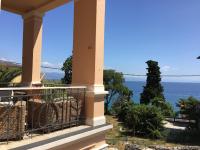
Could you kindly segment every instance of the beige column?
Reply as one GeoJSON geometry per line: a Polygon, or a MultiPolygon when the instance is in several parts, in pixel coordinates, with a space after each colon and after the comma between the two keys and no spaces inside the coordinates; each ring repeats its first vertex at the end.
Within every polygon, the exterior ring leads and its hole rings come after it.
{"type": "Polygon", "coordinates": [[[73,70],[72,85],[87,85],[86,104],[86,123],[90,125],[99,125],[105,123],[104,110],[104,97],[107,92],[104,91],[103,80],[104,56],[104,30],[105,8],[105,0],[78,0],[74,2],[74,37],[73,60],[73,70]]]}
{"type": "Polygon", "coordinates": [[[28,14],[25,14],[23,17],[24,21],[23,34],[23,49],[22,68],[22,84],[30,86],[30,85],[39,84],[41,83],[40,79],[40,75],[41,69],[40,70],[41,64],[41,58],[42,38],[42,20],[43,14],[36,12],[32,12],[28,14]]]}

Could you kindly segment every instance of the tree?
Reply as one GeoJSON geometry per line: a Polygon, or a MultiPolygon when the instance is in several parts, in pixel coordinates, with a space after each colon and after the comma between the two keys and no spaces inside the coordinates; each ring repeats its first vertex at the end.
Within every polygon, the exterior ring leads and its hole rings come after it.
{"type": "Polygon", "coordinates": [[[72,80],[72,56],[71,56],[67,58],[63,64],[63,65],[62,69],[61,67],[62,71],[64,71],[65,75],[64,76],[61,80],[62,80],[62,83],[67,84],[71,84],[72,80]]]}
{"type": "Polygon", "coordinates": [[[21,68],[12,67],[10,68],[5,68],[7,69],[0,70],[0,82],[7,83],[11,82],[12,80],[12,79],[21,74],[22,71],[21,68]]]}
{"type": "Polygon", "coordinates": [[[153,98],[158,97],[163,99],[164,101],[165,99],[163,93],[163,88],[160,82],[161,82],[161,78],[160,76],[161,72],[160,71],[160,67],[158,66],[158,62],[150,60],[146,62],[148,66],[147,70],[148,70],[146,83],[146,87],[145,85],[143,91],[141,94],[140,103],[143,104],[149,104],[153,98]]]}
{"type": "MultiPolygon", "coordinates": [[[[124,98],[130,101],[133,94],[133,92],[127,88],[124,84],[125,80],[122,73],[117,72],[114,70],[104,70],[104,74],[103,78],[106,92],[107,91],[109,91],[109,93],[110,94],[106,95],[105,102],[105,114],[108,114],[109,112],[109,106],[114,98],[115,96],[115,99],[124,98]]],[[[65,74],[64,78],[62,78],[62,82],[66,84],[71,84],[72,78],[72,56],[71,56],[66,59],[66,60],[63,64],[62,70],[66,73],[65,74]]]]}
{"type": "Polygon", "coordinates": [[[125,86],[121,86],[121,90],[120,91],[122,92],[119,93],[122,98],[128,100],[126,101],[131,101],[131,99],[133,95],[133,91],[129,89],[129,88],[125,86]]]}
{"type": "MultiPolygon", "coordinates": [[[[191,120],[195,120],[195,125],[194,127],[198,129],[200,129],[200,101],[193,97],[189,97],[186,99],[180,99],[178,103],[177,104],[177,105],[180,109],[180,114],[184,115],[185,118],[191,120]]],[[[191,121],[190,123],[190,127],[193,127],[191,121]]]]}
{"type": "Polygon", "coordinates": [[[106,95],[105,102],[105,114],[108,114],[109,112],[109,106],[114,98],[116,99],[114,100],[121,98],[121,97],[125,97],[130,100],[133,94],[133,92],[127,88],[124,84],[125,80],[122,73],[117,72],[114,70],[104,70],[104,80],[105,90],[110,92],[108,93],[110,94],[106,95]]]}
{"type": "Polygon", "coordinates": [[[151,138],[159,138],[163,135],[161,135],[161,131],[163,130],[163,122],[164,118],[161,112],[157,107],[150,105],[133,105],[130,107],[126,107],[124,114],[126,114],[126,116],[124,116],[125,119],[124,123],[125,127],[126,127],[134,133],[132,134],[142,135],[147,136],[151,138]]]}

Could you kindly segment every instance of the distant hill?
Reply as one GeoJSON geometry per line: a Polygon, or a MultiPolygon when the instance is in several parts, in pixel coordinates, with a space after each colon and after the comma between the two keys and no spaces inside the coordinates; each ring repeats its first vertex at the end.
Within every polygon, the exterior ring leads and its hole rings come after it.
{"type": "Polygon", "coordinates": [[[59,80],[64,77],[64,73],[52,72],[45,72],[45,79],[48,80],[59,80]]]}
{"type": "Polygon", "coordinates": [[[0,65],[3,67],[21,67],[21,65],[14,62],[8,61],[0,60],[0,65]]]}
{"type": "Polygon", "coordinates": [[[146,81],[146,77],[129,77],[125,76],[125,81],[146,81]]]}
{"type": "MultiPolygon", "coordinates": [[[[50,80],[60,80],[62,77],[63,79],[64,73],[52,72],[44,72],[45,74],[45,79],[50,80]]],[[[0,67],[6,68],[9,67],[7,68],[12,67],[21,67],[21,64],[16,63],[14,62],[2,60],[0,60],[0,67]]]]}

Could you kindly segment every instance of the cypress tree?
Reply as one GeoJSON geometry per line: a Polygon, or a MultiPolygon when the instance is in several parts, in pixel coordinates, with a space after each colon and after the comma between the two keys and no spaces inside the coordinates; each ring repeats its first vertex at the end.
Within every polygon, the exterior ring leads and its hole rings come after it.
{"type": "Polygon", "coordinates": [[[163,93],[163,88],[161,84],[161,80],[160,73],[161,75],[160,68],[158,65],[158,62],[150,60],[146,62],[148,66],[147,71],[148,71],[147,75],[146,86],[144,86],[143,92],[141,94],[140,103],[143,104],[149,104],[155,97],[162,98],[165,102],[165,99],[163,93]]]}

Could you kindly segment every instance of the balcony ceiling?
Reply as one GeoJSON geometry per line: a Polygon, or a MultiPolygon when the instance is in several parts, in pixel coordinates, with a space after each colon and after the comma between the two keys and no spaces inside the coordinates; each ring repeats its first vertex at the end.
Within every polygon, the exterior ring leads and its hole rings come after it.
{"type": "Polygon", "coordinates": [[[22,15],[24,14],[35,10],[41,12],[45,12],[55,8],[73,0],[2,0],[2,9],[11,12],[16,13],[22,15]]]}

